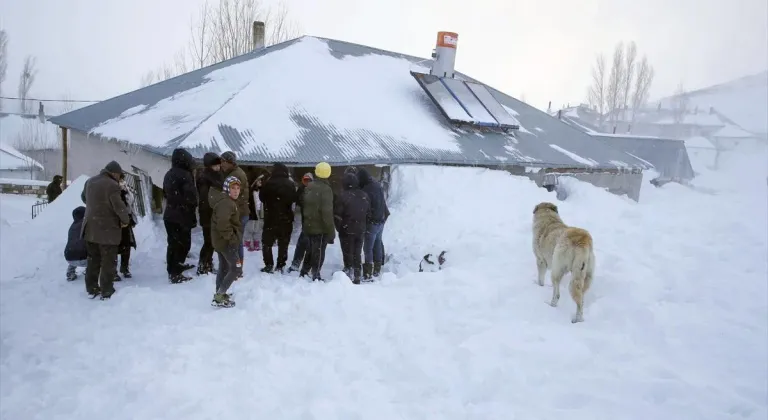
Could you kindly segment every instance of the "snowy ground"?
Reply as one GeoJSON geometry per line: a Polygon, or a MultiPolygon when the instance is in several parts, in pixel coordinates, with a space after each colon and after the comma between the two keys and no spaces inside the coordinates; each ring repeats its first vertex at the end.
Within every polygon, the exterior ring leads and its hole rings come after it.
{"type": "Polygon", "coordinates": [[[31,207],[36,203],[42,201],[34,196],[10,194],[0,194],[0,229],[3,234],[6,227],[26,222],[32,219],[31,207]]]}
{"type": "Polygon", "coordinates": [[[701,182],[713,181],[705,192],[676,185],[644,188],[640,204],[576,182],[569,200],[557,203],[566,222],[590,229],[596,244],[597,274],[587,298],[584,324],[570,324],[575,306],[566,291],[558,308],[550,308],[551,286],[535,286],[536,270],[530,246],[531,209],[541,200],[556,201],[553,194],[504,173],[468,168],[400,167],[393,173],[392,214],[385,233],[386,250],[397,256],[381,283],[355,286],[330,269],[339,269],[338,243],[330,248],[326,284],[310,284],[290,276],[260,275],[261,258],[251,253],[246,259],[246,277],[233,285],[237,308],[216,310],[209,306],[214,280],[209,276],[181,285],[168,285],[164,270],[164,235],[161,224],[142,222],[137,230],[140,248],[132,260],[135,279],[121,283],[112,301],[87,300],[81,279],[69,284],[64,279],[63,245],[81,180],[33,221],[2,228],[0,243],[0,419],[246,419],[604,419],[765,419],[768,414],[768,286],[766,281],[768,246],[765,155],[757,174],[724,182],[721,174],[703,176],[701,182]],[[448,249],[448,267],[440,273],[416,273],[417,261],[423,254],[448,249]]]}

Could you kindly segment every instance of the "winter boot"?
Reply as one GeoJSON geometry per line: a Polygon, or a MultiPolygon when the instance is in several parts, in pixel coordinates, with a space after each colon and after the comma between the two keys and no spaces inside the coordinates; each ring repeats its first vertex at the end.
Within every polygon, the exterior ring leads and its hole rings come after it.
{"type": "Polygon", "coordinates": [[[356,266],[353,270],[353,275],[352,280],[353,284],[360,284],[361,280],[361,268],[360,266],[356,266]]]}
{"type": "Polygon", "coordinates": [[[352,279],[353,277],[353,269],[350,267],[344,267],[342,270],[342,271],[348,278],[352,279]]]}
{"type": "Polygon", "coordinates": [[[183,264],[182,267],[182,271],[188,270],[195,267],[195,265],[193,264],[183,264]]]}
{"type": "Polygon", "coordinates": [[[132,274],[130,272],[128,268],[125,268],[120,270],[120,275],[121,273],[124,278],[132,278],[132,274]]]}
{"type": "Polygon", "coordinates": [[[67,281],[73,281],[77,279],[76,268],[73,266],[68,266],[68,268],[66,272],[66,277],[67,281]]]}
{"type": "Polygon", "coordinates": [[[261,251],[260,241],[259,240],[255,240],[257,241],[254,241],[254,251],[261,251]]]}
{"type": "Polygon", "coordinates": [[[252,245],[252,241],[244,241],[244,246],[249,252],[253,252],[254,250],[252,245]]]}
{"type": "Polygon", "coordinates": [[[290,267],[288,268],[287,272],[290,273],[297,271],[300,271],[300,265],[298,264],[292,263],[290,267]]]}
{"type": "Polygon", "coordinates": [[[98,287],[88,291],[87,293],[88,293],[90,299],[94,299],[95,298],[101,294],[101,289],[98,287]]]}
{"type": "Polygon", "coordinates": [[[372,264],[366,263],[362,264],[363,278],[365,280],[371,280],[372,278],[372,264]]]}
{"type": "Polygon", "coordinates": [[[372,277],[378,277],[381,275],[381,271],[382,263],[380,262],[374,262],[373,267],[372,277]]]}
{"type": "Polygon", "coordinates": [[[274,272],[274,270],[272,266],[269,265],[264,267],[260,270],[263,273],[270,273],[270,274],[274,272]]]}
{"type": "Polygon", "coordinates": [[[105,300],[109,300],[114,293],[113,291],[113,293],[108,295],[104,294],[101,294],[100,299],[100,300],[105,301],[105,300]]]}
{"type": "Polygon", "coordinates": [[[207,264],[208,263],[199,263],[198,266],[196,273],[199,277],[201,275],[205,275],[210,274],[211,270],[207,264]]]}
{"type": "Polygon", "coordinates": [[[283,265],[277,265],[279,266],[275,267],[274,272],[279,274],[283,274],[285,269],[285,266],[283,265]]]}
{"type": "Polygon", "coordinates": [[[181,273],[179,274],[173,275],[169,275],[169,277],[170,283],[174,284],[178,284],[186,282],[192,279],[190,278],[192,277],[188,277],[181,273]]]}
{"type": "Polygon", "coordinates": [[[122,278],[117,274],[115,274],[115,276],[113,280],[113,282],[121,282],[122,280],[122,278]]]}
{"type": "Polygon", "coordinates": [[[235,303],[228,294],[224,293],[216,293],[213,298],[211,305],[215,307],[228,308],[234,307],[235,303]]]}

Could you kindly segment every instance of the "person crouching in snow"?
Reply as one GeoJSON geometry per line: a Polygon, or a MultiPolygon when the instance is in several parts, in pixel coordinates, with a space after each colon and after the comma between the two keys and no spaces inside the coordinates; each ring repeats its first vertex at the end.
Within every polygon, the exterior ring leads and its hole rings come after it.
{"type": "MultiPolygon", "coordinates": [[[[133,230],[137,223],[133,211],[134,198],[125,181],[125,174],[121,174],[119,184],[121,188],[121,197],[128,210],[130,221],[128,225],[121,228],[121,241],[118,247],[118,253],[120,257],[120,264],[119,273],[125,278],[133,277],[129,270],[129,265],[132,246],[136,250],[136,242],[133,230]]],[[[116,274],[115,281],[121,281],[120,276],[116,274]]]]}
{"type": "Polygon", "coordinates": [[[216,291],[212,302],[212,306],[225,307],[233,307],[235,303],[227,292],[229,288],[242,272],[242,263],[239,256],[239,251],[242,235],[242,223],[238,208],[237,200],[241,191],[241,181],[235,176],[228,176],[224,182],[221,194],[215,191],[210,194],[210,204],[212,208],[211,227],[211,241],[219,260],[219,267],[216,279],[216,291]]]}
{"type": "Polygon", "coordinates": [[[343,189],[337,198],[334,207],[334,217],[343,254],[344,271],[354,284],[360,284],[362,264],[361,258],[367,221],[371,216],[371,206],[368,194],[359,188],[359,181],[355,173],[347,173],[342,178],[343,189]]]}
{"type": "Polygon", "coordinates": [[[64,251],[64,255],[68,265],[66,276],[67,281],[73,281],[77,279],[76,271],[76,267],[87,267],[87,251],[86,242],[81,236],[82,225],[86,209],[84,206],[79,206],[72,211],[73,222],[70,227],[68,233],[68,239],[64,251]]]}

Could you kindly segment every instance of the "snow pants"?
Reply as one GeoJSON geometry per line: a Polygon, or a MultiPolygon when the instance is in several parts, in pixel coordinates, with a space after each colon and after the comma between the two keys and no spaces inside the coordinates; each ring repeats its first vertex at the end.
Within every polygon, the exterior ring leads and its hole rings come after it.
{"type": "Polygon", "coordinates": [[[87,260],[77,260],[75,261],[68,261],[68,267],[66,273],[66,278],[70,281],[76,279],[76,267],[87,267],[87,260]]]}
{"type": "Polygon", "coordinates": [[[343,260],[344,268],[360,269],[362,262],[362,255],[361,257],[364,241],[364,234],[356,235],[340,234],[339,235],[339,239],[343,255],[343,260]]]}
{"type": "Polygon", "coordinates": [[[288,259],[288,249],[293,228],[292,222],[274,226],[265,226],[262,235],[262,249],[263,259],[265,267],[285,267],[288,259]],[[273,252],[272,248],[275,244],[276,241],[278,246],[277,266],[274,265],[273,252]]]}
{"type": "Polygon", "coordinates": [[[167,251],[166,255],[167,271],[169,275],[173,276],[182,274],[185,261],[188,254],[191,248],[191,230],[179,224],[166,221],[164,223],[167,235],[167,251]]]}
{"type": "Polygon", "coordinates": [[[242,264],[240,259],[239,261],[238,249],[233,247],[222,251],[216,251],[218,256],[219,264],[219,269],[216,278],[216,293],[222,294],[226,292],[242,272],[242,264]]]}
{"type": "Polygon", "coordinates": [[[86,290],[89,294],[93,294],[100,289],[103,297],[111,296],[114,292],[113,282],[117,274],[117,265],[118,245],[107,245],[90,242],[86,242],[88,255],[85,279],[86,290]]]}

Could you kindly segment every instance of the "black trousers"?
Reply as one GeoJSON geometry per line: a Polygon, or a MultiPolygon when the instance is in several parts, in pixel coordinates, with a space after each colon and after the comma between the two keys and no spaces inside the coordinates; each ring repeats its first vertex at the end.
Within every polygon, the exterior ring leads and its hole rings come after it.
{"type": "Polygon", "coordinates": [[[206,264],[212,267],[213,259],[214,249],[212,245],[211,238],[211,226],[210,225],[206,226],[202,226],[203,238],[204,241],[200,251],[199,261],[199,265],[206,264]]]}
{"type": "Polygon", "coordinates": [[[309,243],[303,266],[300,273],[304,274],[309,273],[313,280],[321,279],[320,273],[324,262],[328,239],[327,235],[307,235],[309,243]]]}
{"type": "Polygon", "coordinates": [[[364,234],[356,235],[343,234],[339,233],[339,239],[343,255],[344,268],[360,268],[362,263],[362,252],[364,241],[364,234]]]}
{"type": "Polygon", "coordinates": [[[293,224],[285,224],[276,226],[265,226],[262,235],[262,250],[264,265],[268,267],[275,267],[272,248],[277,241],[278,248],[277,267],[284,267],[288,259],[288,249],[293,228],[293,224]]]}
{"type": "Polygon", "coordinates": [[[120,259],[120,272],[128,272],[129,270],[130,259],[131,251],[131,246],[123,246],[125,247],[120,247],[119,251],[120,259]]]}
{"type": "Polygon", "coordinates": [[[292,263],[292,267],[299,268],[303,261],[308,247],[308,240],[307,235],[302,231],[296,243],[292,263]]]}
{"type": "Polygon", "coordinates": [[[191,248],[191,231],[180,224],[164,221],[167,235],[167,251],[166,255],[167,271],[169,275],[177,275],[183,272],[183,265],[191,248]]]}
{"type": "Polygon", "coordinates": [[[86,246],[88,254],[85,281],[86,290],[89,294],[93,294],[100,289],[102,296],[111,296],[114,292],[113,281],[117,274],[117,265],[118,245],[106,245],[90,242],[86,242],[86,246]]]}

